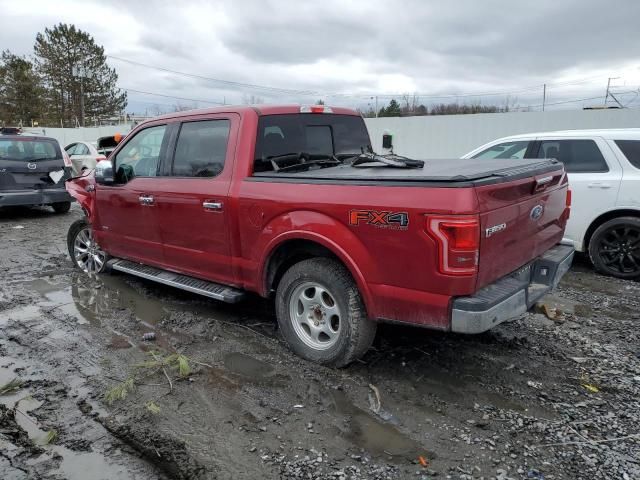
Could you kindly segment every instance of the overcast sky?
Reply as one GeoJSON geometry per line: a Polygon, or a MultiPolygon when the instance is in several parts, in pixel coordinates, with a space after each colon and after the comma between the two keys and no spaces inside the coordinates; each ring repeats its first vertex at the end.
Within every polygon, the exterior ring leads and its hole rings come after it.
{"type": "Polygon", "coordinates": [[[255,98],[271,103],[296,101],[311,103],[320,98],[329,104],[366,107],[377,94],[380,107],[389,101],[388,95],[418,93],[422,103],[458,101],[496,104],[541,105],[543,83],[547,83],[547,108],[573,108],[602,103],[608,77],[621,77],[611,81],[623,104],[640,107],[636,92],[640,85],[640,1],[550,0],[523,1],[471,0],[437,1],[321,0],[145,1],[0,0],[0,48],[19,54],[32,54],[36,33],[59,22],[72,23],[91,34],[110,56],[223,81],[187,77],[109,58],[110,65],[118,70],[120,87],[129,89],[130,111],[142,112],[146,109],[169,109],[176,104],[201,107],[212,104],[139,93],[134,90],[212,102],[242,103],[255,98]]]}

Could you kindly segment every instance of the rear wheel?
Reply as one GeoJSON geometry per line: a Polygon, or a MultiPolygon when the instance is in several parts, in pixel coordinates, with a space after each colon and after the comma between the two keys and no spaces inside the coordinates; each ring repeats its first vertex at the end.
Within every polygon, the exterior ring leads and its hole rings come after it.
{"type": "Polygon", "coordinates": [[[624,279],[640,278],[640,219],[635,217],[619,217],[606,222],[595,230],[589,243],[589,255],[596,269],[602,273],[624,279]]]}
{"type": "Polygon", "coordinates": [[[109,258],[106,252],[102,251],[99,246],[94,240],[90,223],[85,219],[80,219],[73,223],[68,230],[67,239],[67,243],[69,254],[74,264],[74,266],[87,273],[99,273],[105,270],[106,263],[109,258]]]}
{"type": "Polygon", "coordinates": [[[59,203],[54,203],[51,205],[55,213],[62,214],[69,212],[71,206],[71,202],[57,202],[59,203]]]}
{"type": "Polygon", "coordinates": [[[278,286],[276,297],[276,307],[279,326],[285,341],[294,352],[304,358],[322,364],[334,367],[345,366],[363,355],[369,348],[374,340],[377,324],[368,318],[357,286],[346,268],[335,260],[327,258],[313,258],[294,265],[285,273],[278,286]]]}

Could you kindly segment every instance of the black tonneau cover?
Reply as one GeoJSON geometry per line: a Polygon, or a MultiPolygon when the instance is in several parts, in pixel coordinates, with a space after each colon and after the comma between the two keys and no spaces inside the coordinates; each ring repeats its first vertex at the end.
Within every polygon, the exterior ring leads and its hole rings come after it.
{"type": "Polygon", "coordinates": [[[422,185],[426,183],[434,183],[442,186],[455,187],[463,187],[499,183],[543,174],[561,169],[563,164],[553,159],[443,159],[441,160],[426,160],[424,168],[362,167],[353,167],[345,165],[295,172],[258,172],[251,178],[256,181],[280,181],[300,183],[339,183],[372,184],[379,183],[409,185],[422,185]]]}

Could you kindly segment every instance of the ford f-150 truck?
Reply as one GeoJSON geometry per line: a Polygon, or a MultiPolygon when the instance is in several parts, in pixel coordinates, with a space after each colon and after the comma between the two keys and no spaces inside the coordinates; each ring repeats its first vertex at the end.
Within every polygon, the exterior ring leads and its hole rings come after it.
{"type": "Polygon", "coordinates": [[[557,284],[572,262],[573,247],[560,245],[570,208],[570,194],[563,165],[555,160],[473,160],[423,161],[373,153],[363,118],[353,110],[320,106],[228,107],[171,114],[141,123],[93,172],[67,182],[67,188],[84,208],[86,218],[73,223],[68,234],[69,252],[76,266],[87,272],[120,271],[228,302],[238,302],[247,291],[274,298],[281,335],[292,350],[302,357],[331,366],[344,366],[365,353],[374,339],[377,322],[399,322],[453,332],[478,333],[521,314],[557,284]]]}

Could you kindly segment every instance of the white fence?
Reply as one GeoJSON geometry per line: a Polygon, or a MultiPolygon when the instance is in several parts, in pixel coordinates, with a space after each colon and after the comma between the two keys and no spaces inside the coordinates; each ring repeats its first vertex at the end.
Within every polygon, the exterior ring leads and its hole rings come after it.
{"type": "MultiPolygon", "coordinates": [[[[487,114],[372,118],[365,119],[375,151],[381,152],[382,135],[387,131],[392,134],[395,153],[415,158],[456,158],[489,141],[513,134],[555,130],[595,128],[617,128],[640,127],[640,109],[583,110],[534,112],[518,112],[487,114]]],[[[132,127],[128,124],[113,126],[74,128],[25,128],[25,132],[31,132],[56,138],[64,146],[77,141],[86,141],[95,142],[97,138],[118,133],[127,133],[132,127]]]]}
{"type": "Polygon", "coordinates": [[[113,135],[117,133],[125,134],[131,130],[131,125],[127,124],[121,124],[123,125],[94,127],[66,128],[24,127],[24,134],[29,134],[31,133],[56,138],[60,143],[64,147],[72,143],[80,141],[94,142],[100,137],[113,135]]]}
{"type": "Polygon", "coordinates": [[[610,109],[608,110],[583,110],[536,112],[518,112],[486,114],[404,117],[367,118],[366,122],[375,152],[382,151],[382,135],[387,131],[393,135],[394,153],[420,159],[429,158],[456,158],[485,143],[501,137],[517,134],[554,130],[584,129],[591,128],[617,128],[640,127],[640,109],[610,109]]]}

